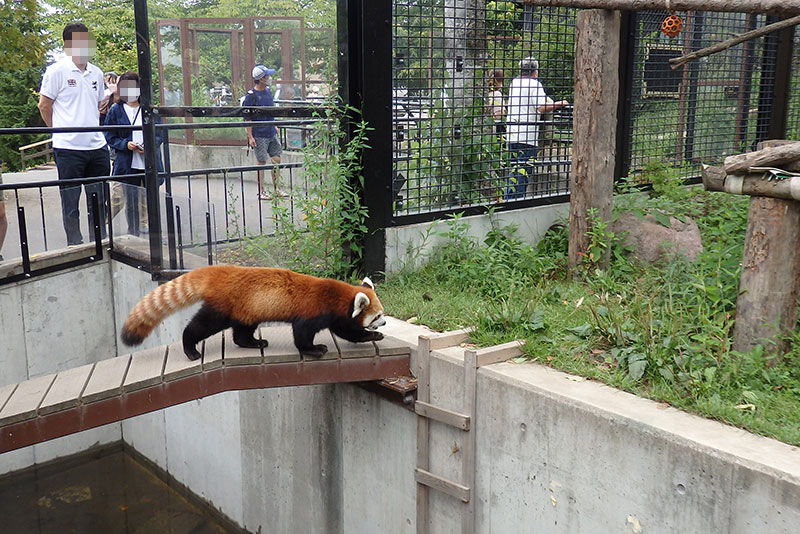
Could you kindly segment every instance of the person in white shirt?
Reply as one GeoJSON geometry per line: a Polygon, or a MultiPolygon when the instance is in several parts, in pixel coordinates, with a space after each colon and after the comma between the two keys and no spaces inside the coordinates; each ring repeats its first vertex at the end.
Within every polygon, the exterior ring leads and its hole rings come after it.
{"type": "Polygon", "coordinates": [[[532,162],[537,155],[540,114],[554,111],[570,104],[565,100],[550,102],[538,77],[538,60],[529,57],[520,61],[520,75],[511,82],[509,89],[506,124],[508,148],[511,156],[511,169],[506,190],[504,194],[504,200],[514,200],[524,197],[529,180],[534,170],[532,162]]]}
{"type": "MultiPolygon", "coordinates": [[[[48,67],[43,77],[38,108],[46,125],[52,127],[99,126],[99,103],[104,99],[104,86],[103,71],[87,61],[93,55],[96,45],[86,26],[80,23],[66,25],[63,31],[64,51],[68,56],[48,67]]],[[[102,132],[53,133],[52,142],[59,180],[104,176],[110,175],[110,162],[105,138],[102,132]]],[[[80,224],[80,186],[65,186],[61,188],[62,217],[68,245],[77,245],[83,242],[80,224]]],[[[88,200],[93,192],[98,193],[101,235],[105,236],[102,188],[100,183],[84,186],[88,200]]],[[[95,219],[91,202],[87,202],[90,227],[95,219]]]]}

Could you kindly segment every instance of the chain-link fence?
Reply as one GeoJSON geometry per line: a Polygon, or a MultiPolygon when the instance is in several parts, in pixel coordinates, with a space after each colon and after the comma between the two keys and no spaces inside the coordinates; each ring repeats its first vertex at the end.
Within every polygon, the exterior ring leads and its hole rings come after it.
{"type": "MultiPolygon", "coordinates": [[[[577,9],[527,6],[512,0],[394,0],[393,67],[393,213],[398,224],[412,215],[431,214],[431,218],[476,205],[496,205],[523,201],[525,205],[551,201],[568,193],[572,135],[571,99],[573,90],[574,26],[577,9]]],[[[621,91],[617,178],[630,174],[645,182],[652,168],[667,169],[671,177],[697,177],[702,163],[717,163],[728,155],[754,149],[758,141],[775,136],[775,119],[789,102],[785,137],[800,138],[800,81],[795,73],[787,96],[781,86],[783,71],[777,33],[751,40],[671,70],[669,60],[775,21],[774,17],[741,13],[643,11],[627,14],[620,65],[621,91]],[[662,23],[672,14],[672,30],[672,36],[662,30],[662,23]]],[[[799,67],[800,59],[795,51],[793,65],[799,67]]]]}
{"type": "Polygon", "coordinates": [[[461,207],[567,193],[571,128],[571,108],[574,20],[574,10],[555,8],[535,8],[511,1],[459,0],[396,0],[394,6],[394,168],[393,187],[395,215],[447,210],[461,207]],[[520,63],[535,68],[520,69],[520,63]]]}
{"type": "Polygon", "coordinates": [[[751,150],[757,141],[765,137],[771,114],[772,100],[759,97],[772,93],[776,66],[774,45],[764,38],[749,41],[712,55],[690,62],[675,70],[670,69],[669,60],[765,25],[765,16],[752,14],[699,12],[677,13],[683,28],[675,35],[669,36],[662,31],[662,23],[670,14],[665,11],[643,11],[636,14],[633,35],[634,49],[628,111],[627,137],[630,171],[637,172],[654,165],[669,165],[685,176],[697,175],[701,162],[716,162],[728,155],[751,150]]]}

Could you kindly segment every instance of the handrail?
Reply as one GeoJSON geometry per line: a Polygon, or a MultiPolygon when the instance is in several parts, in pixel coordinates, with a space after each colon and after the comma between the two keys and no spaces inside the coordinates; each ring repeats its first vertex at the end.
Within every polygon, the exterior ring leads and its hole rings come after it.
{"type": "Polygon", "coordinates": [[[21,167],[24,172],[26,169],[26,161],[42,156],[53,155],[53,150],[51,146],[43,150],[38,151],[32,154],[25,154],[26,150],[34,148],[52,143],[52,138],[19,147],[19,149],[21,160],[21,167]]]}

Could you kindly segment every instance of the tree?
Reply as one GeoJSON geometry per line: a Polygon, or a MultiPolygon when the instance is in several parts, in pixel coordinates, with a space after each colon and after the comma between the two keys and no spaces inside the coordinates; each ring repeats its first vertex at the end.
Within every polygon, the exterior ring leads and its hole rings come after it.
{"type": "MultiPolygon", "coordinates": [[[[40,119],[36,104],[38,97],[32,88],[38,85],[43,65],[44,50],[43,39],[43,29],[37,20],[37,5],[35,0],[24,0],[20,1],[7,1],[0,5],[0,15],[2,22],[0,29],[0,127],[20,127],[39,125],[40,119]]],[[[0,159],[6,169],[16,170],[20,166],[18,147],[40,140],[43,136],[25,135],[0,135],[0,159]]]]}
{"type": "Polygon", "coordinates": [[[10,1],[6,0],[0,6],[0,48],[0,70],[7,71],[23,66],[38,64],[44,53],[44,46],[42,40],[43,30],[37,21],[37,4],[35,0],[22,0],[10,1]]]}

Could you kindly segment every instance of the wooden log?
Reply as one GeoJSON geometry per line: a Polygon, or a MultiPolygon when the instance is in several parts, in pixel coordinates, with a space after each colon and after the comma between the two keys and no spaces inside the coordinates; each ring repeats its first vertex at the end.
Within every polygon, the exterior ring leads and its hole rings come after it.
{"type": "MultiPolygon", "coordinates": [[[[599,10],[587,10],[578,13],[576,26],[575,63],[575,97],[573,121],[574,135],[570,181],[570,207],[568,261],[571,272],[580,264],[588,250],[589,240],[587,233],[589,229],[587,210],[594,208],[598,217],[606,220],[610,219],[616,150],[617,108],[619,89],[618,62],[621,14],[617,11],[599,10]]],[[[601,267],[608,264],[608,253],[598,261],[601,267]]]]}
{"type": "Polygon", "coordinates": [[[765,340],[775,341],[776,346],[765,346],[771,352],[774,348],[781,354],[788,350],[788,343],[780,339],[782,335],[796,327],[798,298],[800,294],[800,223],[800,203],[790,200],[762,197],[753,197],[750,202],[747,230],[745,240],[733,338],[733,349],[742,352],[748,351],[758,344],[765,344],[765,340]]]}
{"type": "Polygon", "coordinates": [[[764,180],[764,172],[760,172],[741,175],[726,175],[724,168],[720,166],[711,166],[703,165],[702,178],[704,188],[709,191],[723,191],[735,194],[776,198],[791,200],[800,200],[800,177],[793,177],[782,180],[764,180]]]}
{"type": "Polygon", "coordinates": [[[727,49],[746,41],[755,39],[764,35],[800,24],[800,15],[794,17],[788,18],[739,35],[737,36],[679,57],[669,59],[669,64],[672,70],[676,70],[686,63],[693,60],[708,56],[727,49]]]}
{"type": "Polygon", "coordinates": [[[800,161],[800,142],[795,142],[787,143],[782,141],[774,146],[769,146],[760,150],[726,157],[724,161],[724,167],[727,174],[743,174],[748,172],[751,167],[763,167],[767,166],[780,167],[786,163],[800,161]]]}
{"type": "Polygon", "coordinates": [[[637,11],[644,10],[691,11],[696,10],[722,12],[763,13],[791,15],[800,14],[800,1],[795,0],[646,0],[522,0],[523,4],[539,6],[569,7],[580,9],[600,9],[637,11]]]}
{"type": "MultiPolygon", "coordinates": [[[[745,240],[733,338],[733,349],[742,352],[748,351],[757,345],[773,341],[775,346],[765,346],[771,353],[773,348],[781,355],[789,349],[788,342],[781,339],[785,333],[796,328],[798,297],[800,293],[800,209],[800,201],[755,196],[751,199],[748,215],[748,224],[745,240]]],[[[785,141],[767,141],[762,144],[767,148],[786,146],[785,141]]]]}

